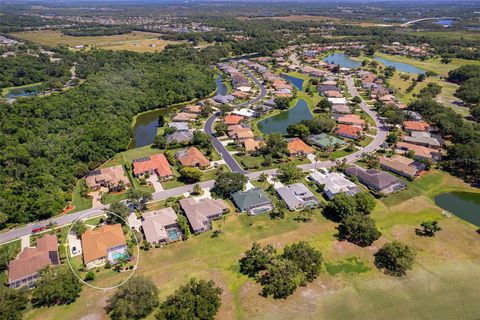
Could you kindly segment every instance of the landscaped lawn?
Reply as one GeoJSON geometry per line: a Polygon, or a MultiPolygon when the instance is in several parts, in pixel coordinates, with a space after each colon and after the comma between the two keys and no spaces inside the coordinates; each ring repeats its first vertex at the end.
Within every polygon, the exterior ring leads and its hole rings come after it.
{"type": "Polygon", "coordinates": [[[81,195],[81,188],[80,181],[78,181],[76,185],[73,193],[71,205],[75,208],[72,210],[68,212],[71,213],[88,209],[92,207],[92,199],[90,198],[83,198],[81,195]]]}
{"type": "MultiPolygon", "coordinates": [[[[240,165],[245,169],[251,171],[267,170],[268,169],[276,168],[281,164],[274,161],[272,161],[271,165],[267,166],[263,165],[265,158],[263,155],[256,156],[248,155],[244,155],[234,154],[233,156],[240,165]]],[[[305,164],[311,162],[307,158],[301,159],[295,157],[288,160],[284,159],[286,164],[286,162],[290,163],[294,163],[296,165],[305,164]]]]}
{"type": "MultiPolygon", "coordinates": [[[[209,181],[210,180],[214,180],[216,176],[218,168],[223,168],[224,173],[225,172],[229,172],[230,171],[227,165],[223,164],[221,165],[220,165],[216,168],[204,171],[201,177],[199,182],[209,181]]],[[[177,179],[173,180],[171,180],[163,182],[162,183],[162,187],[165,189],[170,189],[183,186],[189,184],[177,179]]],[[[175,168],[174,172],[174,176],[178,177],[179,175],[175,168]]]]}
{"type": "MultiPolygon", "coordinates": [[[[294,220],[296,213],[289,213],[284,220],[271,220],[267,214],[253,217],[235,213],[228,214],[225,220],[214,221],[214,229],[221,228],[224,232],[220,237],[212,238],[209,232],[160,248],[141,253],[140,264],[136,274],[149,276],[159,286],[161,302],[191,277],[214,280],[223,290],[221,308],[216,319],[370,319],[475,319],[479,316],[478,303],[480,296],[477,284],[480,280],[480,246],[472,245],[479,240],[474,226],[455,218],[442,218],[440,209],[433,202],[432,197],[436,194],[454,189],[474,192],[478,191],[448,174],[434,170],[419,180],[409,183],[410,189],[377,201],[377,206],[372,215],[383,235],[370,247],[364,248],[335,240],[336,224],[323,217],[318,210],[311,223],[299,223],[294,220]],[[322,251],[325,262],[323,273],[312,283],[300,288],[287,300],[276,300],[259,296],[260,286],[240,273],[238,261],[254,241],[272,245],[279,249],[290,243],[305,240],[322,251]],[[397,239],[416,248],[417,259],[413,269],[403,278],[390,277],[378,271],[373,265],[373,254],[384,242],[397,239]],[[415,236],[415,230],[424,219],[439,219],[442,229],[436,237],[428,238],[415,236]]],[[[107,319],[104,309],[105,301],[114,291],[104,292],[84,287],[81,297],[72,305],[31,310],[25,315],[25,319],[61,319],[66,320],[84,318],[107,319]]],[[[117,273],[106,279],[99,283],[110,283],[121,277],[117,273]]]]}

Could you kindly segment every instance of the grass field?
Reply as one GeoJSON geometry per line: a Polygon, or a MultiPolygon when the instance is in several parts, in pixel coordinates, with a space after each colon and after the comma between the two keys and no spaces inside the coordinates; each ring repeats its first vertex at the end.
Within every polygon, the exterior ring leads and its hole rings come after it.
{"type": "Polygon", "coordinates": [[[442,38],[450,40],[464,39],[467,40],[480,40],[480,32],[469,32],[465,30],[465,31],[460,32],[456,31],[420,31],[410,32],[410,34],[417,36],[422,36],[436,38],[442,38]]]}
{"type": "MultiPolygon", "coordinates": [[[[161,301],[192,276],[213,280],[223,288],[222,303],[217,319],[437,319],[476,319],[480,317],[480,310],[477,303],[480,298],[477,284],[480,280],[480,248],[474,226],[453,217],[444,219],[433,202],[433,197],[440,193],[453,190],[479,192],[461,181],[445,173],[434,170],[419,180],[409,183],[409,189],[379,201],[372,215],[383,235],[372,247],[362,248],[335,239],[336,225],[318,213],[310,223],[299,223],[294,220],[295,213],[288,214],[284,220],[270,220],[267,215],[251,217],[230,212],[225,219],[214,223],[214,229],[221,228],[224,232],[219,238],[211,238],[211,232],[192,237],[187,241],[141,253],[138,273],[152,278],[159,288],[161,301]],[[276,301],[259,296],[259,286],[238,272],[238,260],[254,241],[271,244],[278,248],[298,240],[306,240],[322,251],[326,262],[324,271],[318,279],[306,287],[298,289],[289,299],[276,301]],[[415,247],[419,255],[413,269],[405,278],[398,279],[384,275],[374,267],[372,254],[385,242],[397,239],[415,247]],[[421,238],[415,235],[415,229],[424,219],[439,219],[442,230],[434,238],[421,238]]],[[[107,319],[103,308],[110,294],[85,287],[78,301],[67,306],[29,310],[25,319],[107,319]]]]}
{"type": "Polygon", "coordinates": [[[264,19],[270,19],[283,21],[290,22],[298,22],[319,21],[331,21],[340,20],[337,18],[323,16],[307,15],[289,15],[287,16],[265,17],[249,17],[241,16],[237,17],[238,20],[242,20],[243,21],[247,20],[264,19]]]}
{"type": "Polygon", "coordinates": [[[376,53],[377,56],[390,60],[399,62],[408,63],[414,66],[424,70],[433,72],[442,76],[447,76],[448,72],[461,66],[470,64],[475,65],[480,65],[480,61],[461,59],[454,58],[449,64],[441,64],[439,58],[435,59],[430,59],[423,61],[402,56],[385,54],[383,53],[376,53]]]}
{"type": "Polygon", "coordinates": [[[81,37],[65,35],[59,31],[47,30],[42,30],[38,31],[13,32],[12,35],[23,40],[29,41],[41,45],[56,46],[63,45],[72,46],[85,45],[99,47],[111,50],[127,50],[139,52],[150,52],[161,51],[167,44],[175,42],[166,41],[159,39],[159,34],[155,33],[143,32],[136,31],[128,34],[105,36],[79,36],[81,37]],[[150,45],[156,45],[154,47],[150,45]]]}

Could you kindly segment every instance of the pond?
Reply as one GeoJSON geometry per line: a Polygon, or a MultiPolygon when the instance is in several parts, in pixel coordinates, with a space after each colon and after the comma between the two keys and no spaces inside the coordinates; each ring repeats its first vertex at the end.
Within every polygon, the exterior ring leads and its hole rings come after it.
{"type": "Polygon", "coordinates": [[[303,84],[304,80],[300,78],[293,76],[285,74],[282,74],[281,76],[295,86],[298,90],[303,91],[303,84]]]}
{"type": "Polygon", "coordinates": [[[361,66],[361,62],[351,59],[351,57],[343,53],[335,53],[330,55],[323,59],[323,61],[328,63],[340,65],[340,67],[349,68],[357,68],[361,66]]]}
{"type": "Polygon", "coordinates": [[[386,66],[395,67],[397,71],[401,72],[417,74],[424,74],[425,70],[420,69],[410,64],[406,63],[398,62],[389,60],[375,55],[374,59],[380,62],[386,66]]]}
{"type": "Polygon", "coordinates": [[[308,120],[313,119],[313,116],[309,109],[307,104],[305,100],[301,99],[296,104],[293,108],[282,112],[273,116],[267,118],[257,123],[257,126],[260,131],[265,134],[276,133],[287,134],[287,128],[289,125],[297,123],[303,120],[308,120]]]}
{"type": "Polygon", "coordinates": [[[10,99],[14,98],[25,97],[31,96],[36,94],[41,90],[37,87],[29,87],[25,88],[11,89],[7,95],[6,94],[6,98],[10,99]]]}
{"type": "Polygon", "coordinates": [[[146,112],[141,114],[137,116],[133,130],[133,139],[130,141],[128,149],[143,147],[153,143],[153,141],[157,134],[158,126],[158,122],[159,116],[164,116],[175,111],[178,107],[168,107],[159,109],[146,112]]]}
{"type": "Polygon", "coordinates": [[[438,195],[434,200],[437,205],[442,208],[450,212],[455,215],[461,219],[469,222],[479,227],[480,227],[480,193],[458,192],[451,192],[438,195]]]}

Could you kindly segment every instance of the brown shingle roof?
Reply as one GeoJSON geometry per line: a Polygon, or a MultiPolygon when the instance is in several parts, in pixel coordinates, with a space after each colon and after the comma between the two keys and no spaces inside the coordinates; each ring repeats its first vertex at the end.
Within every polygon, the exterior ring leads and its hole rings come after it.
{"type": "Polygon", "coordinates": [[[9,271],[8,275],[9,283],[15,282],[15,281],[36,273],[41,269],[53,263],[58,265],[59,261],[50,261],[49,252],[53,251],[57,252],[57,258],[58,256],[58,244],[56,236],[47,234],[46,234],[37,240],[37,247],[33,248],[26,248],[19,254],[17,258],[11,261],[9,265],[9,271]]]}

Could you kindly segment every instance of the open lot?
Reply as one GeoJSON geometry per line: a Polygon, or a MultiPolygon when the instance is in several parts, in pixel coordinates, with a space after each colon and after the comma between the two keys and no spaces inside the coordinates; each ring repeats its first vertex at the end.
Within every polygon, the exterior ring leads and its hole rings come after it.
{"type": "Polygon", "coordinates": [[[12,35],[23,40],[30,41],[37,44],[51,46],[55,46],[64,45],[71,46],[86,45],[98,47],[111,50],[127,50],[139,52],[151,52],[160,51],[168,44],[173,42],[159,39],[159,34],[155,33],[143,32],[136,31],[128,34],[105,36],[73,36],[65,35],[59,31],[47,30],[41,30],[39,31],[29,31],[12,33],[12,35]]]}
{"type": "MultiPolygon", "coordinates": [[[[477,287],[480,277],[480,271],[477,266],[480,261],[479,239],[474,226],[455,218],[443,218],[432,200],[435,195],[446,191],[459,190],[478,192],[458,179],[439,171],[434,170],[419,180],[409,183],[409,189],[379,201],[372,215],[383,235],[371,248],[361,248],[334,238],[336,224],[323,217],[319,212],[310,223],[299,223],[294,220],[296,214],[292,213],[282,220],[271,220],[265,215],[253,217],[231,213],[223,220],[214,223],[214,229],[221,228],[224,232],[219,238],[212,238],[210,232],[195,236],[186,241],[141,253],[139,268],[136,273],[151,277],[159,287],[162,300],[190,277],[212,279],[224,289],[219,319],[391,319],[477,319],[480,315],[477,302],[480,297],[477,287]],[[278,248],[298,240],[305,240],[321,250],[327,263],[321,276],[306,287],[298,289],[296,293],[287,299],[277,301],[259,296],[259,286],[238,272],[238,260],[246,249],[255,241],[272,244],[278,248]],[[385,241],[397,239],[416,247],[418,258],[413,270],[405,278],[399,279],[383,275],[374,267],[372,255],[385,241]],[[435,238],[421,238],[416,236],[414,230],[424,219],[439,219],[442,230],[435,238]]],[[[46,309],[30,310],[26,315],[25,319],[107,319],[103,309],[109,294],[85,287],[79,300],[71,305],[46,309]]]]}

